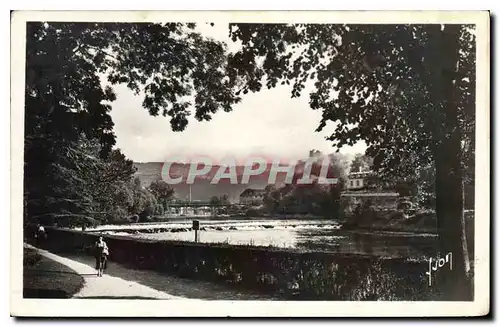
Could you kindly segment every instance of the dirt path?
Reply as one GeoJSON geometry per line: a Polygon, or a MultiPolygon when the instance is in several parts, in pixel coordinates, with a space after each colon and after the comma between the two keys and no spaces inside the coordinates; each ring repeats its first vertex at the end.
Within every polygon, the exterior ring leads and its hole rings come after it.
{"type": "Polygon", "coordinates": [[[141,284],[110,275],[105,275],[99,278],[96,274],[96,270],[92,266],[67,258],[59,256],[44,250],[38,249],[40,254],[50,259],[60,263],[72,269],[83,277],[85,281],[83,288],[79,292],[72,297],[77,298],[119,298],[130,299],[134,298],[157,299],[184,299],[164,292],[162,292],[141,284]]]}
{"type": "Polygon", "coordinates": [[[39,249],[40,254],[69,267],[85,278],[85,285],[73,298],[142,299],[173,299],[177,300],[190,299],[219,300],[264,300],[273,298],[255,293],[237,291],[227,286],[205,282],[180,278],[166,275],[153,271],[132,269],[113,262],[108,262],[108,267],[103,277],[97,277],[94,267],[94,261],[93,257],[71,255],[64,257],[39,249]]]}

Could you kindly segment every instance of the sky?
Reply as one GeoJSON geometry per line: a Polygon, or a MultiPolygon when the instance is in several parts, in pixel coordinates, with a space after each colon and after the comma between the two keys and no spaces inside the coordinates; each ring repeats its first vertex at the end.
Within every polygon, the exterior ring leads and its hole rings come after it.
{"type": "MultiPolygon", "coordinates": [[[[240,160],[250,156],[260,156],[293,160],[307,158],[310,149],[316,149],[328,154],[335,151],[331,142],[324,139],[334,131],[334,123],[327,125],[322,132],[315,132],[321,118],[321,111],[312,110],[308,104],[307,89],[300,98],[291,99],[290,86],[281,86],[270,90],[264,89],[257,93],[250,93],[243,96],[241,102],[233,106],[233,111],[228,113],[221,110],[214,114],[211,121],[198,122],[191,116],[187,128],[182,132],[171,132],[169,117],[152,117],[142,106],[142,98],[120,84],[114,88],[118,99],[112,105],[111,115],[115,124],[114,130],[117,137],[116,147],[120,148],[125,155],[136,162],[163,162],[177,156],[193,156],[198,155],[209,156],[218,160],[228,157],[234,157],[240,160]]],[[[198,28],[203,35],[227,42],[230,52],[239,46],[229,40],[227,25],[213,26],[202,24],[198,28]]],[[[350,154],[364,152],[366,146],[361,142],[353,146],[341,148],[341,153],[350,154]]]]}

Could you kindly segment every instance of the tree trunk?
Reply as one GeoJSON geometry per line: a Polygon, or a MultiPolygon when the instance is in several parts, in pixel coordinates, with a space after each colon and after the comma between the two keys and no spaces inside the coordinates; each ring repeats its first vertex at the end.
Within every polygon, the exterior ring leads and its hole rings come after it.
{"type": "MultiPolygon", "coordinates": [[[[471,299],[471,287],[469,278],[470,266],[466,238],[464,213],[463,189],[460,156],[457,156],[457,149],[456,140],[447,140],[440,148],[441,150],[436,159],[436,204],[437,224],[439,236],[439,246],[440,252],[439,257],[443,257],[452,252],[452,270],[442,270],[439,274],[441,277],[439,281],[446,300],[467,300],[471,299]]],[[[460,142],[458,142],[458,149],[460,149],[460,142]]]]}
{"type": "Polygon", "coordinates": [[[464,211],[462,157],[462,133],[458,116],[459,94],[455,82],[459,59],[459,45],[460,25],[446,25],[444,29],[434,34],[434,40],[436,47],[434,73],[433,80],[436,104],[440,109],[436,114],[435,148],[436,186],[436,211],[440,250],[440,258],[452,252],[452,271],[441,269],[438,274],[438,283],[444,294],[444,300],[472,300],[472,286],[469,278],[470,266],[466,240],[464,211]]]}

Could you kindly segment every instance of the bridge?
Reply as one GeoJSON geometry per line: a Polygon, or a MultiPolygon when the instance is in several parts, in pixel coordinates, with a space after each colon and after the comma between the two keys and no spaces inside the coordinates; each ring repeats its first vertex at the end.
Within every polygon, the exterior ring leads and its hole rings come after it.
{"type": "Polygon", "coordinates": [[[224,204],[218,203],[218,204],[207,202],[209,201],[194,201],[190,202],[169,202],[168,205],[169,208],[190,208],[211,207],[229,207],[233,206],[240,207],[244,205],[240,204],[224,204]]]}

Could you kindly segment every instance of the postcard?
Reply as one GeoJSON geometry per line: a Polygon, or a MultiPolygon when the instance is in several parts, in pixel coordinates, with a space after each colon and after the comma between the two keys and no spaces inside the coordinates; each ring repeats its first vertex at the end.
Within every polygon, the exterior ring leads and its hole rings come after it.
{"type": "Polygon", "coordinates": [[[11,72],[11,315],[18,317],[380,317],[487,316],[490,309],[490,151],[490,18],[488,12],[417,11],[363,12],[125,11],[16,11],[12,13],[11,72]]]}

